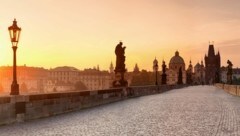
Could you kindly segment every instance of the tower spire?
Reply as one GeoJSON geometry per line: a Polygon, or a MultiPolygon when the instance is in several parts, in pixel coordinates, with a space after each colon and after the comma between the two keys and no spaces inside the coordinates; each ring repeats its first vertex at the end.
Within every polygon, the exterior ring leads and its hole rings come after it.
{"type": "Polygon", "coordinates": [[[114,67],[112,61],[111,61],[109,69],[110,71],[110,73],[114,73],[114,67]]]}
{"type": "Polygon", "coordinates": [[[208,53],[208,57],[211,56],[213,56],[211,57],[215,56],[214,45],[212,44],[210,45],[209,46],[208,53]]]}

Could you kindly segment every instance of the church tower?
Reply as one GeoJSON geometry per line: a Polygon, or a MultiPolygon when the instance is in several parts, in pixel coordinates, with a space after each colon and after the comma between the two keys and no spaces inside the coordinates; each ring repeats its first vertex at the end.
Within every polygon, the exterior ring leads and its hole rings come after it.
{"type": "Polygon", "coordinates": [[[191,61],[190,59],[188,70],[187,68],[187,84],[192,84],[192,80],[193,68],[191,61]]]}
{"type": "Polygon", "coordinates": [[[220,68],[221,64],[220,63],[221,59],[219,51],[218,52],[215,56],[214,46],[213,43],[211,44],[209,44],[208,55],[209,56],[205,55],[205,71],[206,69],[205,78],[207,84],[219,83],[220,79],[220,68]]]}
{"type": "Polygon", "coordinates": [[[137,63],[136,63],[134,68],[133,73],[139,73],[140,71],[137,63]]]}
{"type": "Polygon", "coordinates": [[[110,72],[110,73],[114,73],[114,67],[112,61],[109,68],[110,72]]]}

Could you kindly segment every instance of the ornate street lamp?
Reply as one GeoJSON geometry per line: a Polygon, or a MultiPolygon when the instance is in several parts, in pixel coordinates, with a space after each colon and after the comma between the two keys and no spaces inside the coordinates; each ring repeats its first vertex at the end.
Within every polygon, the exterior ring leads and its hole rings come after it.
{"type": "Polygon", "coordinates": [[[13,79],[11,87],[11,91],[10,95],[19,95],[19,86],[17,82],[17,75],[16,60],[16,52],[19,39],[21,31],[21,28],[17,26],[17,22],[15,18],[12,25],[13,26],[8,27],[9,32],[12,45],[13,53],[13,79]]]}
{"type": "Polygon", "coordinates": [[[158,73],[158,62],[156,58],[155,59],[153,62],[153,70],[155,71],[156,75],[155,85],[158,85],[157,75],[158,73]]]}

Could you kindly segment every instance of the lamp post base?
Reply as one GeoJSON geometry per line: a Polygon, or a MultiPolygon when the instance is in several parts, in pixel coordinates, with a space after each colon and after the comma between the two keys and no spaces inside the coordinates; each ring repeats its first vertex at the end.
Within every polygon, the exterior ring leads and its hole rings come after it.
{"type": "Polygon", "coordinates": [[[12,83],[11,87],[11,91],[10,95],[19,95],[19,84],[16,83],[12,83]]]}

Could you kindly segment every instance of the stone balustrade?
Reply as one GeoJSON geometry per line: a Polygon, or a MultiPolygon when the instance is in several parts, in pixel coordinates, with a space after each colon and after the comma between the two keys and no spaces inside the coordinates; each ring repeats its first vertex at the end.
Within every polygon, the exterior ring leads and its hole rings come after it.
{"type": "Polygon", "coordinates": [[[219,83],[214,85],[219,88],[220,88],[233,95],[240,96],[240,85],[236,85],[222,84],[219,83]]]}
{"type": "Polygon", "coordinates": [[[59,93],[37,94],[22,95],[14,96],[10,96],[0,97],[0,125],[3,125],[16,122],[22,122],[30,120],[35,119],[52,116],[81,109],[88,108],[100,105],[118,101],[130,98],[135,97],[160,93],[173,89],[176,89],[186,87],[186,85],[165,85],[161,86],[142,86],[122,88],[104,90],[86,91],[64,92],[59,93]]]}

